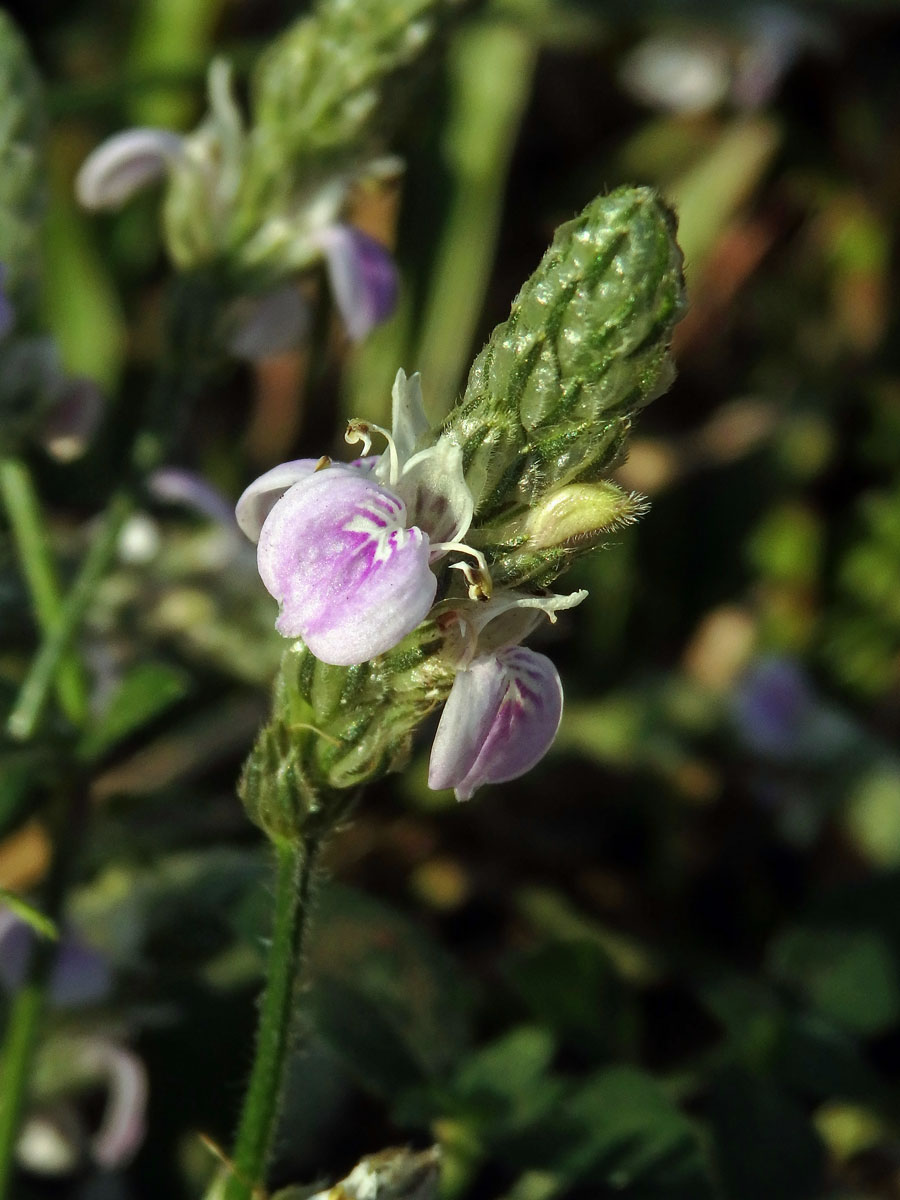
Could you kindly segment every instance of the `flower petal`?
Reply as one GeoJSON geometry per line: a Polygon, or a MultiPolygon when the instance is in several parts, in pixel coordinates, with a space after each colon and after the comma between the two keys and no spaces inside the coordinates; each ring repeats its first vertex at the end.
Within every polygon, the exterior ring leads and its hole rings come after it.
{"type": "MultiPolygon", "coordinates": [[[[403,470],[395,490],[405,500],[410,516],[410,522],[424,529],[432,542],[448,542],[462,539],[470,526],[474,511],[474,500],[465,480],[461,447],[441,438],[435,446],[421,451],[409,460],[403,470]]],[[[440,557],[443,551],[432,548],[432,557],[440,557]]]]}
{"type": "Polygon", "coordinates": [[[201,476],[194,472],[180,468],[167,467],[154,470],[147,479],[147,488],[154,498],[163,502],[185,506],[229,529],[234,529],[235,514],[228,499],[217,489],[201,476]]]}
{"type": "MultiPolygon", "coordinates": [[[[270,469],[248,486],[237,501],[235,516],[239,527],[252,542],[258,542],[263,524],[274,506],[293,485],[316,472],[322,459],[300,459],[287,462],[270,469]]],[[[351,469],[370,474],[380,459],[374,455],[354,460],[350,463],[331,463],[328,470],[344,470],[351,469]]]]}
{"type": "Polygon", "coordinates": [[[272,509],[263,526],[259,540],[258,567],[265,586],[283,607],[275,627],[286,637],[302,637],[315,656],[334,665],[349,665],[364,662],[392,648],[425,617],[434,599],[437,580],[429,568],[429,538],[422,530],[406,526],[406,510],[402,499],[361,472],[348,468],[330,467],[306,477],[291,487],[272,509]]]}
{"type": "Polygon", "coordinates": [[[75,184],[76,197],[82,206],[91,210],[115,209],[119,207],[145,186],[162,178],[167,172],[170,165],[182,152],[183,138],[169,130],[152,128],[134,128],[116,134],[99,145],[88,157],[79,170],[75,184]]]}
{"type": "Polygon", "coordinates": [[[482,784],[503,782],[522,776],[542,758],[554,740],[561,719],[563,700],[561,681],[551,660],[524,647],[512,646],[494,655],[481,657],[457,674],[435,736],[429,771],[429,787],[437,789],[453,786],[459,800],[468,799],[482,784]]]}
{"type": "MultiPolygon", "coordinates": [[[[68,1008],[96,1003],[107,995],[112,985],[112,976],[109,964],[101,954],[87,945],[70,930],[65,930],[60,943],[50,982],[50,1000],[54,1007],[68,1008]]],[[[25,922],[8,910],[0,910],[0,988],[12,994],[23,984],[34,934],[25,922]]]]}
{"type": "Polygon", "coordinates": [[[504,672],[494,657],[482,657],[457,673],[437,729],[430,757],[428,783],[430,788],[437,790],[457,786],[471,771],[489,734],[506,692],[507,682],[504,672]]]}
{"type": "Polygon", "coordinates": [[[392,257],[382,244],[351,226],[335,224],[318,231],[313,238],[324,254],[332,292],[350,337],[354,341],[361,341],[373,327],[387,319],[396,305],[398,289],[398,276],[392,257]]]}
{"type": "Polygon", "coordinates": [[[254,481],[245,489],[236,504],[235,515],[239,527],[251,541],[257,542],[264,523],[273,507],[294,484],[315,472],[318,460],[311,459],[291,460],[272,468],[254,481]]]}
{"type": "Polygon", "coordinates": [[[392,434],[401,467],[430,439],[431,426],[425,412],[421,384],[421,375],[417,372],[408,377],[400,368],[396,374],[392,390],[392,434]]]}
{"type": "Polygon", "coordinates": [[[107,1085],[107,1100],[100,1126],[91,1142],[92,1157],[104,1169],[114,1169],[127,1165],[139,1149],[145,1133],[148,1081],[144,1064],[131,1050],[104,1037],[82,1038],[73,1045],[72,1057],[80,1069],[89,1075],[103,1078],[107,1085]]]}

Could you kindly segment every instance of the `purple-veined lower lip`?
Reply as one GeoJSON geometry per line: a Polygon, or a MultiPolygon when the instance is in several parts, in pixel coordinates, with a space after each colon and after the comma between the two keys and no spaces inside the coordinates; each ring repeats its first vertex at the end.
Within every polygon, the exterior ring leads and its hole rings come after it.
{"type": "Polygon", "coordinates": [[[406,526],[406,507],[398,496],[361,471],[329,468],[308,475],[290,488],[273,507],[261,529],[257,562],[263,583],[282,606],[276,627],[286,637],[302,637],[312,652],[323,661],[337,665],[359,664],[391,649],[424,619],[434,600],[438,580],[429,568],[429,538],[420,528],[406,526]]]}
{"type": "Polygon", "coordinates": [[[523,775],[543,757],[555,738],[562,715],[563,698],[561,680],[551,660],[525,647],[514,646],[477,658],[457,675],[436,732],[429,769],[429,786],[434,789],[454,787],[458,799],[467,799],[483,784],[505,782],[523,775]]]}

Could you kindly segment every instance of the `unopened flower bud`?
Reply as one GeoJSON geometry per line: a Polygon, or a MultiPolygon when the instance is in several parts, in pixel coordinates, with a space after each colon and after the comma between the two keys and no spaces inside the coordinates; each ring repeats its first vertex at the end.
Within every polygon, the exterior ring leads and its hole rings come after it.
{"type": "Polygon", "coordinates": [[[491,572],[496,584],[506,587],[517,587],[530,580],[546,586],[579,555],[597,547],[607,533],[635,522],[647,509],[647,501],[637,493],[628,493],[611,481],[603,480],[594,483],[578,483],[568,484],[550,493],[532,507],[519,509],[482,528],[480,545],[491,562],[491,572]]]}
{"type": "Polygon", "coordinates": [[[299,179],[320,173],[323,162],[332,169],[358,161],[380,146],[408,89],[410,73],[462,5],[459,0],[326,0],[316,5],[314,14],[297,21],[278,38],[260,60],[251,87],[252,108],[259,130],[253,150],[255,171],[266,177],[259,184],[283,187],[285,177],[299,179]]]}
{"type": "Polygon", "coordinates": [[[527,548],[542,549],[559,546],[581,546],[587,548],[596,544],[598,537],[609,531],[631,523],[645,512],[647,505],[645,499],[636,493],[628,493],[610,481],[570,484],[550,494],[532,509],[528,510],[524,525],[527,548]]]}

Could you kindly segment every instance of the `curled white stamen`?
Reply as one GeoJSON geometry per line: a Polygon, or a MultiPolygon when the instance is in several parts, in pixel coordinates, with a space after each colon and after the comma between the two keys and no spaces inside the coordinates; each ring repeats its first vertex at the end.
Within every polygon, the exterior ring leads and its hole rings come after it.
{"type": "Polygon", "coordinates": [[[446,553],[452,550],[469,555],[475,560],[476,566],[473,567],[471,563],[453,563],[450,568],[461,570],[466,580],[469,598],[477,600],[489,600],[492,590],[492,582],[485,557],[482,552],[460,542],[450,541],[432,544],[431,550],[446,553]]]}
{"type": "Polygon", "coordinates": [[[363,457],[368,456],[372,445],[371,431],[383,436],[387,442],[390,459],[390,472],[388,482],[389,486],[395,486],[400,476],[399,458],[395,442],[390,432],[379,425],[354,418],[349,421],[345,435],[345,440],[348,444],[363,443],[363,457]]]}
{"type": "Polygon", "coordinates": [[[468,599],[484,602],[490,599],[492,588],[492,582],[489,574],[484,573],[480,568],[467,563],[453,563],[450,568],[460,570],[466,578],[468,599]]]}

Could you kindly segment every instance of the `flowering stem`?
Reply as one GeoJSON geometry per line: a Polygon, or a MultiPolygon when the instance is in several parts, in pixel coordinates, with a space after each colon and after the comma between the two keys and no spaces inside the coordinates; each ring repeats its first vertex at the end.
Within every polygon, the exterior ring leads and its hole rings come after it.
{"type": "Polygon", "coordinates": [[[130,490],[122,490],[114,496],[106,511],[102,527],[92,543],[88,554],[71,590],[63,603],[55,624],[51,628],[31,666],[7,722],[8,734],[18,740],[26,740],[33,736],[42,715],[55,679],[78,631],[91,599],[113,556],[118,537],[124,523],[134,506],[134,499],[130,490]]]}
{"type": "MultiPolygon", "coordinates": [[[[45,1006],[48,987],[56,956],[57,944],[49,938],[39,937],[33,942],[26,970],[26,979],[13,1000],[0,1053],[0,1200],[9,1200],[16,1146],[32,1073],[32,1064],[45,1006]]],[[[58,926],[70,872],[83,827],[87,798],[86,788],[78,780],[73,793],[66,792],[58,801],[53,856],[46,882],[43,914],[58,926]]]]}
{"type": "Polygon", "coordinates": [[[111,564],[121,530],[136,506],[136,496],[144,478],[164,461],[175,433],[181,428],[189,402],[209,370],[210,335],[216,328],[212,317],[220,300],[214,279],[202,276],[181,279],[170,313],[171,351],[158,377],[145,427],[134,441],[124,481],[111,497],[80,572],[30,667],[7,722],[7,733],[17,740],[27,740],[35,734],[61,666],[79,630],[97,587],[111,564]]]}
{"type": "Polygon", "coordinates": [[[229,1177],[221,1191],[213,1190],[210,1195],[221,1196],[223,1200],[250,1200],[262,1191],[279,1115],[288,1061],[288,1052],[294,1027],[299,979],[309,919],[310,899],[321,843],[316,837],[294,843],[275,841],[276,861],[275,905],[265,987],[261,1001],[255,1057],[242,1108],[229,1177]]]}
{"type": "MultiPolygon", "coordinates": [[[[46,525],[28,468],[20,459],[13,457],[0,458],[0,490],[20,563],[32,597],[36,618],[45,637],[49,637],[59,624],[62,611],[62,596],[55,564],[48,545],[46,525]]],[[[60,704],[67,717],[76,725],[81,725],[87,716],[87,691],[82,665],[71,653],[60,661],[56,684],[60,704]]]]}

